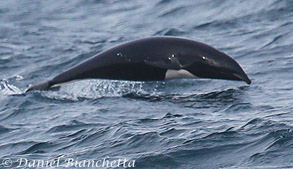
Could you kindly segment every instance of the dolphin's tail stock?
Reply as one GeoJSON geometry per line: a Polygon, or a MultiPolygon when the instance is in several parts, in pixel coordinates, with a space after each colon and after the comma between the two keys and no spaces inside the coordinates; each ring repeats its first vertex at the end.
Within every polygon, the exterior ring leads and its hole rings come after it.
{"type": "Polygon", "coordinates": [[[40,83],[36,85],[30,87],[24,92],[26,93],[30,91],[37,90],[49,90],[50,89],[52,85],[51,86],[50,81],[46,81],[41,83],[40,83]]]}

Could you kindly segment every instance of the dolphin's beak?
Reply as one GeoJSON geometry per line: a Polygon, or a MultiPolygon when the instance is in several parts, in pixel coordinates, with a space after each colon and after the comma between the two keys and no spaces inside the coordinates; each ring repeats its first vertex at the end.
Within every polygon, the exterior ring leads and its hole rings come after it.
{"type": "Polygon", "coordinates": [[[237,62],[235,61],[234,63],[229,65],[231,67],[227,67],[229,68],[223,70],[222,73],[223,75],[223,79],[232,80],[243,81],[247,83],[247,84],[251,84],[251,81],[247,75],[237,62]]]}
{"type": "Polygon", "coordinates": [[[247,84],[251,84],[251,81],[248,77],[244,72],[240,73],[234,73],[233,76],[234,76],[240,80],[241,80],[247,83],[247,84]]]}
{"type": "MultiPolygon", "coordinates": [[[[232,58],[227,55],[223,55],[225,56],[225,58],[217,62],[216,61],[213,63],[216,63],[216,69],[214,70],[216,74],[217,71],[223,73],[224,76],[222,77],[223,79],[232,80],[244,81],[245,82],[248,84],[251,84],[251,81],[247,75],[238,63],[232,58]]],[[[213,65],[214,64],[210,65],[213,66],[213,65]]]]}
{"type": "Polygon", "coordinates": [[[216,60],[212,60],[208,62],[197,62],[193,64],[188,67],[187,68],[188,71],[193,73],[195,76],[203,78],[221,79],[230,80],[243,81],[247,83],[247,84],[251,84],[251,80],[249,79],[247,75],[236,61],[231,58],[225,55],[224,59],[218,61],[216,60]]]}

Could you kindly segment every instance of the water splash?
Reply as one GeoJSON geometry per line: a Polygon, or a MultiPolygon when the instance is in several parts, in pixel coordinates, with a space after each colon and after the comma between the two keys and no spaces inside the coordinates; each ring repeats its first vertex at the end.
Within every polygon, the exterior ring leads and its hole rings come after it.
{"type": "MultiPolygon", "coordinates": [[[[1,79],[0,82],[0,95],[16,95],[24,93],[17,87],[9,83],[9,80],[5,79],[1,79]]],[[[19,76],[14,77],[17,79],[15,80],[20,80],[24,77],[19,76]]]]}
{"type": "MultiPolygon", "coordinates": [[[[129,93],[141,94],[146,93],[148,92],[146,88],[146,86],[144,86],[144,82],[119,81],[115,80],[86,80],[82,81],[79,81],[74,83],[63,85],[59,91],[54,91],[44,92],[41,94],[45,97],[64,100],[65,99],[76,101],[80,99],[95,99],[109,97],[121,97],[129,93]]],[[[157,89],[153,89],[154,92],[157,89]]]]}

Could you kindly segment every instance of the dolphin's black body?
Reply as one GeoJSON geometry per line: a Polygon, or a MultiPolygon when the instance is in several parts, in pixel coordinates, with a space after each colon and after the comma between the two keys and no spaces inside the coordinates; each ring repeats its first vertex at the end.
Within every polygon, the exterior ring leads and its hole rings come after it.
{"type": "Polygon", "coordinates": [[[183,70],[197,77],[232,80],[239,80],[244,81],[250,84],[250,80],[237,62],[227,55],[219,51],[212,47],[202,43],[186,39],[174,37],[151,37],[128,42],[105,51],[96,55],[82,63],[64,72],[50,80],[31,87],[26,91],[37,90],[43,90],[51,88],[52,86],[78,79],[98,78],[103,79],[129,80],[134,81],[150,81],[165,80],[167,71],[170,70],[178,71],[183,70]]]}

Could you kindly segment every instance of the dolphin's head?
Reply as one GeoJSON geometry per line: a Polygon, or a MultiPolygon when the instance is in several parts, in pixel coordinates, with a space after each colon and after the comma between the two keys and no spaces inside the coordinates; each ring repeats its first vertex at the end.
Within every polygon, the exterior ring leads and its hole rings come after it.
{"type": "Polygon", "coordinates": [[[221,52],[213,48],[209,48],[209,50],[201,52],[197,52],[195,57],[197,57],[195,62],[187,67],[186,66],[186,70],[187,70],[193,74],[198,77],[205,78],[219,79],[232,80],[243,81],[250,85],[251,81],[243,70],[237,62],[233,59],[224,53],[221,52]]]}

